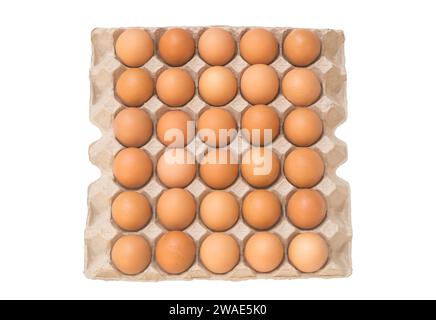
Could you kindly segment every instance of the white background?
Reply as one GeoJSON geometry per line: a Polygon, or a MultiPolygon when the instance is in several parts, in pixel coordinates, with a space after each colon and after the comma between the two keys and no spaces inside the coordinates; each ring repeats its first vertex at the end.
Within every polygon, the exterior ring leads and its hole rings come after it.
{"type": "Polygon", "coordinates": [[[290,299],[305,298],[436,298],[436,205],[435,171],[436,106],[435,101],[436,21],[430,1],[254,1],[166,1],[40,1],[2,1],[0,5],[0,136],[1,141],[0,176],[0,297],[5,298],[231,298],[245,299],[264,298],[290,299]],[[344,29],[346,36],[346,63],[348,75],[349,119],[336,133],[349,145],[349,160],[338,172],[351,183],[354,237],[353,246],[354,273],[350,278],[330,280],[215,282],[206,281],[146,283],[108,282],[88,280],[83,275],[83,238],[87,208],[87,185],[99,177],[99,171],[88,162],[88,145],[99,138],[100,132],[88,122],[90,46],[90,32],[95,27],[190,25],[207,25],[211,24],[311,27],[344,29]]]}

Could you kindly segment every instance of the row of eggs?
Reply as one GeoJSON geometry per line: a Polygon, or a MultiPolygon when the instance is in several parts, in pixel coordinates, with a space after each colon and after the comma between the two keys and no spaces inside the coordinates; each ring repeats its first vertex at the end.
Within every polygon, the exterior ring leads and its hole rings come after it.
{"type": "MultiPolygon", "coordinates": [[[[123,71],[116,81],[115,88],[116,95],[124,105],[131,107],[141,106],[151,98],[155,89],[158,97],[163,103],[171,107],[180,107],[188,103],[195,96],[195,83],[189,72],[181,68],[169,68],[160,73],[157,78],[155,88],[153,80],[148,72],[141,68],[131,68],[123,71]]],[[[250,66],[242,72],[239,87],[243,98],[251,104],[268,104],[276,98],[280,90],[280,81],[275,69],[263,63],[250,66]]],[[[238,92],[238,81],[235,75],[229,68],[221,66],[214,66],[208,68],[201,73],[198,83],[198,91],[201,98],[208,104],[212,106],[222,106],[231,102],[236,96],[238,92]]],[[[305,68],[294,68],[287,72],[281,80],[281,91],[285,98],[295,106],[308,106],[313,104],[319,99],[322,89],[321,83],[317,75],[312,70],[305,68]]]]}
{"type": "MultiPolygon", "coordinates": [[[[160,142],[167,147],[183,147],[190,143],[194,137],[196,129],[200,139],[211,147],[222,147],[227,145],[237,136],[238,124],[231,112],[222,108],[210,108],[200,114],[196,122],[192,118],[187,112],[179,110],[170,110],[161,115],[157,121],[156,128],[156,135],[160,142]]],[[[280,120],[275,108],[263,105],[255,105],[246,109],[242,116],[240,126],[242,134],[247,141],[256,146],[263,146],[272,142],[280,133],[280,120]]],[[[146,144],[153,134],[153,123],[147,112],[138,108],[124,108],[115,117],[113,123],[114,135],[121,144],[126,147],[140,147],[146,144]]],[[[286,138],[295,146],[306,147],[316,143],[322,135],[323,129],[322,121],[316,112],[307,108],[299,107],[292,110],[285,118],[283,124],[283,132],[286,138]]]]}
{"type": "MultiPolygon", "coordinates": [[[[149,34],[144,29],[127,29],[120,34],[115,43],[115,52],[120,61],[128,67],[139,67],[145,64],[155,53],[153,41],[149,34]]],[[[239,51],[242,58],[250,64],[271,64],[279,54],[279,43],[272,32],[261,28],[251,28],[243,34],[239,42],[239,51]]],[[[236,42],[231,33],[223,28],[210,28],[202,33],[198,41],[198,52],[201,58],[208,64],[221,66],[226,64],[232,60],[236,53],[236,42]]],[[[171,28],[164,32],[158,41],[157,49],[159,57],[170,66],[180,66],[188,62],[194,56],[196,49],[195,40],[189,31],[179,28],[171,28]]],[[[283,42],[283,56],[291,63],[296,66],[306,66],[314,62],[321,53],[321,42],[315,33],[305,29],[295,29],[287,34],[283,42]]]]}
{"type": "MultiPolygon", "coordinates": [[[[187,233],[179,231],[170,231],[159,237],[155,245],[155,259],[158,266],[165,272],[171,274],[180,274],[188,270],[194,263],[197,255],[195,241],[187,233]]],[[[231,235],[224,233],[212,233],[201,242],[198,255],[203,266],[214,274],[224,274],[230,272],[240,261],[240,249],[237,240],[231,235]]],[[[287,247],[287,254],[289,262],[298,270],[305,273],[316,272],[326,264],[329,256],[329,248],[324,238],[317,233],[306,232],[299,234],[292,238],[287,247]]],[[[271,272],[279,267],[283,261],[285,256],[284,247],[281,240],[276,234],[269,232],[256,232],[246,241],[243,254],[245,262],[255,271],[263,273],[271,272]]],[[[152,257],[152,248],[146,239],[140,235],[124,235],[116,240],[111,251],[111,260],[115,267],[121,272],[128,275],[135,275],[144,271],[150,264],[152,257]]]]}
{"type": "MultiPolygon", "coordinates": [[[[267,188],[276,182],[281,173],[280,159],[274,151],[268,148],[251,148],[244,153],[240,161],[229,148],[209,149],[198,161],[199,165],[198,169],[200,178],[209,188],[222,190],[231,187],[238,177],[240,167],[241,175],[248,184],[256,188],[267,188]]],[[[321,155],[316,151],[310,148],[295,148],[285,156],[283,168],[284,175],[291,184],[298,188],[312,188],[322,180],[325,170],[325,166],[321,155]]],[[[114,177],[119,184],[128,189],[137,189],[142,187],[149,181],[153,174],[153,164],[148,154],[142,149],[130,147],[123,149],[115,155],[112,166],[114,177]]],[[[156,174],[162,184],[169,188],[185,188],[195,179],[197,171],[197,160],[191,152],[185,149],[166,149],[158,159],[156,167],[156,174]]]]}
{"type": "MultiPolygon", "coordinates": [[[[199,207],[199,217],[205,226],[213,231],[220,232],[229,230],[237,223],[241,211],[242,217],[247,225],[257,230],[268,230],[275,226],[282,217],[282,209],[280,200],[274,192],[258,189],[249,192],[242,200],[241,206],[233,194],[227,191],[217,190],[208,193],[201,201],[199,207]]],[[[181,231],[189,227],[196,218],[197,207],[195,198],[188,190],[180,188],[171,188],[163,191],[157,200],[155,208],[157,221],[166,229],[172,231],[181,231]]],[[[324,196],[318,191],[310,189],[298,189],[288,198],[286,206],[286,216],[295,227],[306,230],[316,228],[324,221],[327,211],[327,205],[324,196]]],[[[112,202],[112,220],[124,231],[137,231],[146,227],[151,220],[153,214],[151,204],[143,194],[133,191],[122,191],[112,202]]]]}

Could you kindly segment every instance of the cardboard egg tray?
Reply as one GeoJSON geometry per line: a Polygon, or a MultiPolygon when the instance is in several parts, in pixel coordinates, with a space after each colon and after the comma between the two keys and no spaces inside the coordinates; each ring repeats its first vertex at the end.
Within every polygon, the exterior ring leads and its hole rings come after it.
{"type": "MultiPolygon", "coordinates": [[[[92,279],[122,280],[216,279],[235,280],[264,278],[273,279],[285,279],[315,277],[342,277],[351,275],[351,241],[350,200],[348,183],[336,176],[336,169],[347,159],[347,149],[345,144],[334,135],[335,129],[346,119],[346,75],[344,63],[344,32],[328,29],[314,30],[322,42],[321,56],[315,63],[309,66],[321,79],[323,91],[320,99],[310,107],[318,113],[323,121],[324,131],[322,138],[310,148],[317,150],[323,157],[326,167],[324,179],[313,188],[320,191],[326,198],[328,207],[326,220],[313,231],[321,234],[329,243],[330,255],[327,264],[318,272],[306,274],[300,272],[289,263],[287,256],[287,247],[291,239],[301,231],[292,225],[286,217],[286,201],[295,189],[283,174],[284,157],[294,148],[281,133],[273,143],[273,149],[281,159],[282,175],[269,189],[278,195],[282,203],[282,218],[270,231],[281,237],[286,255],[280,266],[270,273],[257,273],[246,264],[243,257],[244,243],[256,231],[247,226],[241,216],[233,228],[227,231],[239,241],[241,256],[239,264],[229,273],[221,275],[213,274],[203,267],[198,257],[190,269],[180,275],[170,275],[161,270],[154,259],[154,243],[166,230],[156,220],[155,209],[151,222],[143,229],[135,233],[144,236],[152,246],[153,254],[152,262],[145,271],[135,276],[124,275],[111,264],[110,254],[112,245],[120,235],[125,234],[111,219],[111,202],[124,189],[115,181],[112,171],[112,162],[115,155],[124,147],[115,139],[112,129],[112,122],[116,113],[124,107],[114,93],[114,83],[122,71],[126,69],[115,56],[114,43],[123,29],[95,29],[92,33],[92,60],[90,72],[91,87],[90,110],[90,120],[102,131],[102,137],[89,147],[90,161],[101,170],[101,177],[88,187],[88,216],[85,235],[85,275],[92,279]]],[[[167,28],[145,28],[154,40],[156,54],[142,67],[149,71],[154,81],[160,73],[169,67],[156,56],[158,39],[167,28]]],[[[281,43],[291,28],[265,28],[272,31],[280,43],[280,54],[271,65],[276,71],[280,79],[293,67],[281,54],[281,43]]],[[[143,193],[154,207],[159,196],[165,188],[159,181],[154,170],[154,175],[146,185],[137,191],[143,193]]],[[[197,218],[185,231],[196,241],[197,253],[202,240],[212,232],[202,224],[197,212],[197,218]]],[[[164,105],[154,94],[142,107],[152,117],[155,127],[157,118],[167,110],[175,110],[164,105]]],[[[199,76],[208,66],[197,54],[186,64],[180,67],[190,72],[197,86],[199,76]]],[[[227,105],[223,107],[231,112],[240,124],[241,115],[250,104],[239,94],[227,105]]],[[[198,96],[198,92],[188,104],[178,109],[186,111],[195,119],[209,106],[198,96]]],[[[155,166],[164,149],[155,134],[143,148],[150,156],[155,166]]],[[[280,93],[270,105],[276,109],[282,124],[285,117],[294,107],[280,93]]],[[[201,180],[197,172],[197,177],[187,188],[196,198],[198,208],[202,199],[210,190],[201,180]]],[[[252,188],[239,176],[235,183],[225,190],[232,192],[240,201],[252,188]]],[[[227,66],[236,74],[239,81],[242,71],[249,66],[238,53],[227,66]]],[[[231,144],[232,149],[240,155],[251,145],[239,135],[231,144]]],[[[187,147],[192,153],[201,154],[206,147],[196,137],[187,147]]],[[[237,42],[249,27],[222,27],[231,32],[237,42]]],[[[195,41],[207,27],[186,27],[193,34],[195,41]]]]}

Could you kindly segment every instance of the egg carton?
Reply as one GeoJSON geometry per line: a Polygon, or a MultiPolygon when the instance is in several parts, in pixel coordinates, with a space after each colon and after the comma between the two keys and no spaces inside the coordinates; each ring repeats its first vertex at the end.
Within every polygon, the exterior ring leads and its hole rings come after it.
{"type": "MultiPolygon", "coordinates": [[[[301,231],[291,224],[285,214],[286,201],[295,189],[283,175],[283,159],[294,147],[284,136],[281,128],[280,134],[274,141],[272,147],[281,160],[281,176],[269,189],[280,198],[282,205],[282,218],[270,231],[281,237],[285,250],[285,258],[277,269],[268,273],[259,273],[250,268],[244,260],[243,253],[244,244],[255,231],[246,224],[240,215],[238,222],[226,233],[233,235],[239,242],[241,254],[240,262],[231,272],[221,275],[213,274],[203,267],[198,255],[192,267],[182,274],[170,275],[161,270],[154,259],[154,245],[159,237],[167,231],[158,223],[154,209],[151,222],[143,229],[133,233],[143,235],[153,247],[153,260],[145,271],[135,276],[124,275],[111,264],[110,254],[112,245],[121,235],[130,233],[121,230],[111,219],[111,204],[114,198],[125,189],[116,183],[112,171],[112,162],[115,155],[124,147],[115,139],[112,129],[112,121],[123,106],[114,93],[114,83],[125,68],[115,56],[114,43],[124,29],[98,28],[92,31],[92,60],[90,72],[91,87],[90,110],[90,120],[102,131],[102,137],[89,147],[90,161],[101,170],[101,177],[88,187],[88,215],[85,234],[85,275],[91,279],[151,281],[175,279],[215,279],[232,280],[255,279],[284,279],[318,277],[342,277],[351,275],[351,244],[350,195],[348,183],[336,175],[336,170],[347,158],[346,144],[335,136],[334,131],[346,118],[346,73],[344,63],[344,36],[342,31],[326,29],[313,30],[322,41],[322,50],[320,58],[308,68],[314,71],[320,78],[323,90],[321,98],[309,108],[317,112],[323,121],[324,131],[322,138],[311,147],[320,153],[325,163],[325,177],[314,188],[324,194],[328,208],[326,220],[312,232],[320,233],[327,241],[330,249],[328,263],[316,273],[301,273],[289,263],[286,250],[290,240],[301,231]]],[[[273,32],[280,45],[280,54],[271,65],[276,71],[280,79],[293,67],[281,54],[281,47],[284,38],[293,28],[264,28],[273,32]]],[[[147,197],[154,208],[159,196],[165,188],[159,181],[155,174],[145,186],[137,190],[147,197]]],[[[165,111],[176,109],[167,107],[155,95],[141,107],[149,114],[156,128],[156,121],[165,111]]],[[[203,225],[198,215],[195,220],[185,231],[195,240],[198,252],[200,243],[211,231],[203,225]]],[[[208,66],[196,52],[193,58],[181,67],[191,73],[197,88],[199,76],[208,66]]],[[[227,105],[223,107],[231,112],[240,124],[241,113],[250,105],[238,92],[237,96],[227,105]]],[[[197,200],[197,209],[203,197],[211,190],[202,181],[197,171],[197,177],[187,188],[197,200]]],[[[196,94],[191,101],[180,109],[186,111],[195,119],[209,106],[196,94]]],[[[154,133],[149,142],[143,148],[150,156],[156,169],[156,163],[164,148],[154,133]]],[[[285,117],[295,107],[280,94],[270,105],[276,109],[282,124],[285,117]]],[[[168,66],[155,54],[143,67],[151,74],[154,81],[168,66]]],[[[235,183],[225,190],[232,192],[240,202],[252,188],[240,175],[235,183]]],[[[226,66],[234,72],[239,82],[242,72],[249,66],[238,53],[226,66]]],[[[240,155],[250,146],[239,134],[230,147],[240,155]]],[[[197,155],[204,151],[205,146],[196,138],[186,147],[197,155]]],[[[145,28],[154,40],[155,48],[159,38],[167,28],[145,28]]],[[[238,43],[241,37],[248,27],[223,27],[231,32],[238,43]]],[[[183,27],[191,31],[196,41],[207,27],[183,27]]]]}

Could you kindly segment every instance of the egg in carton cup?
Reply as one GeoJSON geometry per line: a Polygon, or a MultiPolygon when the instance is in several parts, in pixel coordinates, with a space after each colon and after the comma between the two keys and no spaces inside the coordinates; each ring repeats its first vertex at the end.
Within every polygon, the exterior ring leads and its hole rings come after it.
{"type": "MultiPolygon", "coordinates": [[[[223,26],[218,29],[228,31],[223,36],[233,38],[235,54],[223,58],[211,52],[208,57],[210,63],[224,63],[236,80],[236,91],[233,98],[220,100],[205,82],[198,91],[201,76],[211,67],[200,56],[199,51],[205,52],[209,44],[205,41],[199,44],[199,37],[211,27],[181,27],[193,37],[183,42],[185,47],[176,52],[170,50],[173,39],[165,32],[174,28],[134,28],[148,33],[148,46],[141,48],[143,55],[148,56],[146,63],[131,56],[129,51],[117,46],[117,41],[126,29],[95,29],[92,33],[90,120],[102,131],[102,137],[89,147],[90,161],[101,170],[101,177],[88,187],[88,216],[85,234],[85,275],[91,279],[146,281],[177,279],[211,279],[238,280],[263,278],[270,279],[285,279],[315,277],[342,277],[351,275],[351,244],[350,195],[349,184],[336,175],[336,170],[347,158],[346,144],[335,136],[334,131],[346,118],[346,77],[344,55],[344,36],[342,31],[326,29],[309,30],[320,39],[321,51],[315,61],[304,66],[304,70],[311,70],[320,81],[322,90],[319,99],[305,108],[314,111],[322,121],[322,135],[315,144],[308,146],[309,152],[315,151],[322,161],[322,180],[303,189],[317,190],[306,195],[324,199],[326,215],[313,224],[298,214],[299,204],[289,200],[299,191],[289,180],[287,159],[290,153],[302,149],[290,143],[285,135],[292,135],[292,127],[288,133],[285,121],[290,113],[298,109],[284,96],[287,87],[282,86],[277,95],[268,105],[276,111],[279,121],[273,142],[263,147],[277,156],[272,165],[279,175],[267,183],[250,180],[249,168],[236,164],[236,170],[226,167],[221,174],[213,166],[210,170],[197,164],[212,150],[196,135],[188,139],[185,149],[198,159],[190,179],[177,193],[186,199],[185,211],[190,208],[192,217],[180,225],[173,225],[165,220],[177,207],[172,206],[170,201],[159,200],[169,189],[161,179],[173,181],[178,174],[158,161],[167,150],[162,141],[160,120],[168,111],[181,110],[198,125],[211,126],[220,121],[214,110],[231,115],[239,129],[227,147],[240,163],[250,148],[250,144],[240,127],[253,103],[246,101],[247,95],[257,97],[263,89],[253,79],[252,84],[240,79],[252,64],[264,58],[277,75],[280,85],[289,71],[298,69],[285,54],[286,38],[294,28],[261,28],[278,43],[277,52],[265,57],[249,41],[241,42],[241,38],[249,31],[258,29],[251,27],[231,27],[223,26]],[[145,111],[148,118],[141,114],[135,115],[136,120],[144,116],[141,129],[149,132],[145,145],[137,144],[150,161],[145,170],[152,177],[144,184],[133,188],[134,192],[127,194],[142,203],[146,215],[139,230],[127,231],[119,226],[124,214],[114,215],[115,199],[128,189],[115,176],[117,155],[125,148],[114,135],[115,118],[124,109],[129,98],[119,99],[123,94],[115,85],[127,68],[115,51],[151,77],[140,85],[142,89],[151,86],[152,93],[144,102],[131,100],[137,109],[145,111]],[[180,92],[188,102],[171,100],[171,85],[165,93],[165,84],[159,84],[157,79],[176,65],[193,79],[193,92],[190,84],[180,92]],[[207,196],[228,196],[222,201],[234,215],[228,225],[221,227],[208,221],[207,196]],[[273,221],[258,221],[255,214],[250,216],[249,198],[253,191],[266,198],[277,213],[273,221]],[[220,192],[213,189],[214,179],[225,179],[228,174],[233,175],[227,184],[216,185],[220,192]],[[318,257],[306,257],[311,245],[319,248],[318,257]],[[304,264],[317,263],[320,258],[323,263],[313,270],[307,269],[304,264]],[[139,250],[126,262],[124,250],[139,250]],[[175,262],[170,260],[175,248],[180,259],[175,262]],[[169,44],[157,45],[163,36],[169,44]],[[217,244],[225,246],[225,252],[217,248],[217,244]],[[185,195],[187,190],[192,195],[192,199],[185,195]],[[292,218],[306,221],[301,224],[292,218]],[[213,110],[207,118],[207,110],[213,110]]],[[[306,62],[296,55],[294,63],[303,66],[306,62]]],[[[232,81],[224,81],[231,87],[226,90],[234,91],[232,81]]],[[[254,203],[253,208],[263,209],[254,203]]],[[[271,80],[266,85],[276,85],[271,80]]],[[[124,164],[120,162],[121,173],[124,164]]]]}

